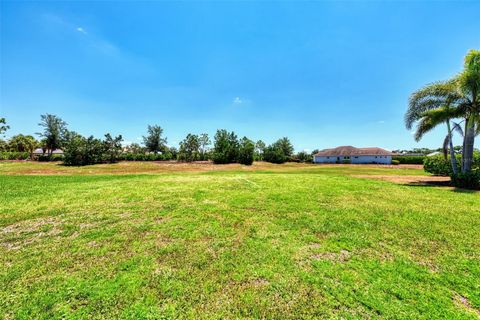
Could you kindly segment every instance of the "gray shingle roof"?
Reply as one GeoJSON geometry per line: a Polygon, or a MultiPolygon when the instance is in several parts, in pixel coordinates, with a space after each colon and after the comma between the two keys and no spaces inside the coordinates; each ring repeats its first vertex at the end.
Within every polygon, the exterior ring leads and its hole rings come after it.
{"type": "Polygon", "coordinates": [[[340,147],[322,150],[315,154],[315,156],[349,156],[370,155],[374,155],[391,156],[392,154],[391,152],[381,148],[376,147],[364,148],[356,148],[352,146],[340,146],[340,147]]]}

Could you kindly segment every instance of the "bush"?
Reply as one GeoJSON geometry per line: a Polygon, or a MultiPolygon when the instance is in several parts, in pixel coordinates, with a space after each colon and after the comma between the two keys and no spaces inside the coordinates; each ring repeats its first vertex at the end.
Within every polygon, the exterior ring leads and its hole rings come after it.
{"type": "Polygon", "coordinates": [[[281,164],[286,162],[288,159],[283,150],[278,146],[274,144],[265,148],[264,153],[264,160],[271,163],[281,164]]]}
{"type": "Polygon", "coordinates": [[[152,153],[144,154],[146,153],[122,153],[118,156],[118,160],[125,161],[161,161],[172,160],[172,153],[168,152],[161,154],[160,153],[156,154],[152,153]]]}
{"type": "MultiPolygon", "coordinates": [[[[435,155],[437,156],[425,157],[424,164],[424,170],[435,175],[446,176],[452,176],[453,173],[451,165],[450,156],[445,159],[443,155],[435,155]]],[[[475,152],[473,157],[474,159],[472,167],[473,170],[480,170],[480,152],[475,152]]],[[[456,155],[457,163],[459,171],[461,167],[461,155],[456,155]]]]}
{"type": "Polygon", "coordinates": [[[255,144],[252,141],[245,137],[243,137],[240,141],[238,157],[238,162],[245,165],[250,165],[253,163],[254,157],[255,144]]]}
{"type": "Polygon", "coordinates": [[[351,164],[351,161],[347,159],[345,159],[340,162],[343,164],[351,164]]]}
{"type": "Polygon", "coordinates": [[[0,160],[26,160],[30,158],[30,154],[27,152],[0,152],[0,160]]]}
{"type": "Polygon", "coordinates": [[[399,161],[399,164],[423,164],[425,158],[429,158],[430,157],[420,156],[395,156],[393,157],[392,158],[392,163],[394,159],[395,160],[399,161]]]}
{"type": "Polygon", "coordinates": [[[70,132],[64,148],[64,164],[78,166],[95,164],[100,163],[112,163],[118,161],[120,158],[122,135],[114,138],[109,135],[111,134],[106,134],[103,141],[92,136],[86,138],[74,132],[70,132]]]}
{"type": "Polygon", "coordinates": [[[46,155],[41,154],[43,155],[38,155],[35,159],[40,162],[60,161],[62,161],[64,160],[64,158],[63,154],[54,154],[50,155],[44,154],[46,155]]]}
{"type": "Polygon", "coordinates": [[[473,170],[473,171],[465,173],[459,173],[455,175],[452,175],[451,178],[452,183],[455,187],[468,189],[479,190],[480,190],[480,170],[473,170]]]}
{"type": "Polygon", "coordinates": [[[229,133],[229,132],[223,129],[221,130],[217,130],[214,140],[214,146],[212,154],[212,159],[215,164],[223,164],[232,163],[236,162],[238,158],[239,146],[239,142],[237,137],[233,131],[229,133]]]}
{"type": "Polygon", "coordinates": [[[393,165],[399,165],[400,163],[400,161],[398,160],[392,160],[391,163],[393,165]]]}
{"type": "MultiPolygon", "coordinates": [[[[446,158],[442,155],[435,155],[437,156],[425,157],[424,162],[424,170],[435,175],[444,176],[448,176],[452,174],[452,170],[450,158],[444,159],[446,158]]],[[[456,160],[460,160],[459,156],[456,160]]],[[[457,161],[458,164],[460,164],[460,161],[457,161]]]]}
{"type": "Polygon", "coordinates": [[[304,151],[302,151],[298,153],[289,161],[296,162],[312,162],[313,160],[313,155],[308,153],[304,151]]]}

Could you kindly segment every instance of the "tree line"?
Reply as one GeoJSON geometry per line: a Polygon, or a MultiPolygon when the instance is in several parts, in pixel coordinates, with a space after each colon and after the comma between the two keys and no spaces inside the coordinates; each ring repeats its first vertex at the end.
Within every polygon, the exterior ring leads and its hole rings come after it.
{"type": "MultiPolygon", "coordinates": [[[[288,138],[284,137],[269,145],[261,140],[254,141],[246,137],[239,138],[235,132],[222,129],[217,130],[212,142],[208,134],[204,133],[198,134],[189,133],[179,144],[178,148],[169,146],[163,128],[158,125],[148,125],[146,135],[142,137],[143,144],[133,143],[123,146],[123,135],[113,136],[108,133],[101,139],[90,136],[86,137],[74,131],[69,130],[66,122],[58,116],[50,114],[41,115],[39,125],[42,131],[37,133],[39,140],[30,135],[18,134],[7,140],[0,139],[0,151],[5,151],[28,153],[30,158],[34,158],[33,151],[39,147],[44,151],[36,158],[40,160],[58,160],[59,156],[52,153],[59,148],[63,151],[62,159],[66,165],[86,165],[100,163],[111,163],[123,160],[174,160],[190,162],[195,161],[212,161],[216,164],[238,163],[250,166],[255,161],[264,161],[281,164],[288,161],[305,162],[312,162],[312,156],[317,150],[311,153],[304,152],[294,153],[294,147],[288,138]]],[[[4,118],[0,118],[0,135],[10,128],[4,118]]]]}

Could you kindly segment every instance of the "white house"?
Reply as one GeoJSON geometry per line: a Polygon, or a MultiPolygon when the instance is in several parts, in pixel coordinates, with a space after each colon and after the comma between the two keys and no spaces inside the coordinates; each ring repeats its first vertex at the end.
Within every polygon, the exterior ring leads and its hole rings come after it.
{"type": "MultiPolygon", "coordinates": [[[[41,148],[38,148],[33,151],[34,156],[35,155],[40,155],[48,153],[48,150],[45,150],[41,148]]],[[[53,150],[52,154],[62,154],[64,153],[63,150],[59,149],[54,149],[56,150],[53,150]]]]}
{"type": "Polygon", "coordinates": [[[375,147],[371,148],[356,148],[352,146],[343,146],[331,149],[325,149],[320,151],[313,156],[313,163],[343,163],[348,162],[354,164],[365,164],[369,163],[384,164],[391,164],[392,158],[392,153],[384,149],[375,147]]]}

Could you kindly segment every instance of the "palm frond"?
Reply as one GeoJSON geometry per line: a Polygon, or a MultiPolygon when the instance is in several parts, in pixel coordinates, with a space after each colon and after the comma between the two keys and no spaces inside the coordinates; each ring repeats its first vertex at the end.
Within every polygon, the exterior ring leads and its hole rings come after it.
{"type": "Polygon", "coordinates": [[[452,122],[453,125],[451,130],[453,131],[451,132],[455,131],[461,136],[463,137],[464,135],[463,129],[462,128],[460,124],[461,123],[452,122]]]}
{"type": "Polygon", "coordinates": [[[420,141],[424,134],[425,134],[435,128],[438,124],[438,123],[433,122],[431,118],[425,117],[418,122],[414,136],[414,138],[417,142],[420,141]]]}
{"type": "Polygon", "coordinates": [[[457,78],[446,81],[438,82],[427,85],[419,90],[418,90],[411,95],[409,99],[409,106],[405,116],[405,126],[410,130],[415,122],[420,120],[424,112],[439,108],[446,105],[455,105],[460,103],[464,100],[462,96],[458,91],[457,78]]]}

